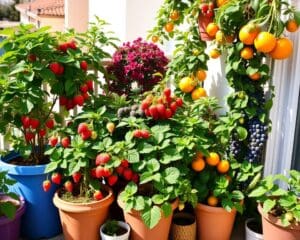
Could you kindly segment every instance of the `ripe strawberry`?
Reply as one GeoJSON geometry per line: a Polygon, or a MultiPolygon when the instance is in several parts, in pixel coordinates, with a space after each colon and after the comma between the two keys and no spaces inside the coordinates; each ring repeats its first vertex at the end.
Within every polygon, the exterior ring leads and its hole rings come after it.
{"type": "Polygon", "coordinates": [[[206,17],[211,18],[215,15],[214,14],[213,10],[208,10],[206,13],[206,17]]]}
{"type": "Polygon", "coordinates": [[[58,75],[62,75],[64,72],[64,68],[62,64],[61,66],[60,64],[59,69],[58,75]]]}
{"type": "Polygon", "coordinates": [[[82,93],[82,95],[84,99],[84,100],[88,100],[90,97],[88,93],[86,92],[87,93],[82,93]]]}
{"type": "Polygon", "coordinates": [[[28,55],[27,58],[29,62],[35,62],[37,58],[36,55],[31,53],[31,54],[28,55]]]}
{"type": "Polygon", "coordinates": [[[167,103],[170,104],[172,103],[173,98],[169,96],[170,97],[167,97],[165,98],[167,103]]]}
{"type": "Polygon", "coordinates": [[[174,115],[175,111],[176,113],[177,107],[177,103],[176,102],[172,102],[170,105],[170,108],[174,115]]]}
{"type": "Polygon", "coordinates": [[[56,136],[52,136],[49,138],[49,142],[50,146],[55,147],[56,146],[58,142],[58,138],[56,136]]]}
{"type": "Polygon", "coordinates": [[[64,184],[64,188],[65,188],[67,192],[72,192],[73,190],[73,185],[71,181],[66,181],[64,184]]]}
{"type": "Polygon", "coordinates": [[[40,129],[39,131],[39,135],[40,137],[44,137],[46,134],[46,130],[44,129],[40,129]]]}
{"type": "Polygon", "coordinates": [[[149,108],[149,107],[151,103],[146,99],[144,100],[143,100],[141,104],[141,108],[143,111],[149,108]]]}
{"type": "Polygon", "coordinates": [[[108,131],[108,132],[112,134],[114,132],[115,128],[115,124],[112,122],[108,122],[110,123],[107,123],[106,127],[108,131]]]}
{"type": "Polygon", "coordinates": [[[141,130],[138,129],[133,131],[133,136],[136,138],[142,138],[142,134],[141,130]]]}
{"type": "Polygon", "coordinates": [[[84,102],[84,97],[81,95],[76,95],[75,97],[74,95],[73,102],[75,105],[83,106],[84,102]]]}
{"type": "Polygon", "coordinates": [[[116,172],[121,176],[122,175],[124,171],[124,167],[120,165],[120,167],[119,165],[116,169],[116,172]]]}
{"type": "Polygon", "coordinates": [[[164,102],[163,98],[161,97],[160,96],[157,100],[158,105],[159,104],[163,104],[164,102]]]}
{"type": "Polygon", "coordinates": [[[88,87],[87,84],[84,84],[80,86],[80,90],[82,93],[86,93],[88,91],[88,87]]]}
{"type": "Polygon", "coordinates": [[[66,106],[65,106],[67,110],[73,109],[75,106],[72,99],[68,99],[67,102],[66,106]]]}
{"type": "Polygon", "coordinates": [[[156,105],[152,105],[149,107],[149,111],[152,118],[156,120],[157,118],[158,120],[159,115],[156,105]]]}
{"type": "Polygon", "coordinates": [[[92,134],[92,131],[88,130],[84,132],[83,132],[80,134],[83,140],[86,140],[90,138],[92,134]]]}
{"type": "Polygon", "coordinates": [[[32,138],[33,140],[35,136],[34,133],[30,132],[26,132],[25,135],[25,140],[28,142],[32,140],[32,138]]]}
{"type": "Polygon", "coordinates": [[[77,48],[76,43],[73,39],[72,41],[68,42],[68,48],[70,48],[76,50],[77,48]]]}
{"type": "Polygon", "coordinates": [[[161,119],[165,118],[165,112],[166,110],[165,105],[161,104],[157,104],[156,107],[159,115],[159,119],[160,117],[161,119]]]}
{"type": "Polygon", "coordinates": [[[99,200],[103,199],[103,194],[100,192],[102,191],[96,190],[93,195],[94,199],[99,201],[99,200]]]}
{"type": "Polygon", "coordinates": [[[139,175],[137,173],[133,173],[132,180],[134,183],[138,183],[139,179],[139,175]]]}
{"type": "Polygon", "coordinates": [[[129,168],[126,168],[123,173],[123,176],[125,180],[130,181],[131,180],[133,175],[133,171],[129,168]]]}
{"type": "Polygon", "coordinates": [[[65,106],[67,104],[68,100],[65,96],[60,96],[59,98],[59,102],[60,106],[65,106]]]}
{"type": "Polygon", "coordinates": [[[124,159],[122,160],[120,165],[125,168],[128,168],[129,167],[129,163],[127,159],[124,159]]]}
{"type": "Polygon", "coordinates": [[[94,168],[90,170],[90,174],[92,178],[97,178],[96,172],[96,168],[94,168]]]}
{"type": "Polygon", "coordinates": [[[166,119],[168,119],[172,117],[173,115],[173,111],[172,113],[171,109],[167,108],[165,114],[166,119]]]}
{"type": "Polygon", "coordinates": [[[207,13],[207,12],[209,8],[208,4],[202,4],[201,9],[201,10],[203,14],[207,13]]]}
{"type": "Polygon", "coordinates": [[[141,130],[141,134],[142,138],[147,139],[150,137],[150,132],[148,130],[144,129],[145,130],[141,130]]]}
{"type": "Polygon", "coordinates": [[[51,186],[51,182],[49,180],[45,180],[44,182],[43,180],[43,190],[46,192],[50,190],[51,186]]]}
{"type": "Polygon", "coordinates": [[[51,177],[51,181],[56,184],[59,185],[61,184],[62,176],[60,173],[53,173],[51,177]]]}
{"type": "Polygon", "coordinates": [[[61,43],[63,44],[59,44],[58,49],[63,52],[66,52],[69,46],[68,43],[61,43]]]}
{"type": "Polygon", "coordinates": [[[40,121],[38,119],[32,118],[30,120],[30,125],[32,129],[37,129],[39,127],[40,123],[40,121]]]}
{"type": "Polygon", "coordinates": [[[103,177],[104,175],[104,168],[101,166],[97,166],[95,170],[96,171],[95,174],[96,172],[96,177],[99,178],[103,177]]]}
{"type": "Polygon", "coordinates": [[[30,127],[30,118],[27,116],[22,116],[21,119],[22,124],[25,129],[30,127]]]}
{"type": "Polygon", "coordinates": [[[84,122],[82,124],[81,122],[78,126],[78,129],[77,130],[78,134],[85,132],[89,130],[88,124],[84,122]]]}
{"type": "Polygon", "coordinates": [[[112,173],[110,169],[104,167],[103,170],[103,177],[107,177],[106,178],[112,175],[112,173]]]}
{"type": "Polygon", "coordinates": [[[170,97],[171,95],[171,89],[169,88],[165,88],[163,92],[166,97],[170,97]]]}
{"type": "Polygon", "coordinates": [[[82,174],[80,172],[76,172],[72,174],[72,176],[74,183],[76,183],[80,182],[80,181],[82,174]]]}
{"type": "Polygon", "coordinates": [[[144,112],[147,117],[150,117],[151,115],[149,109],[145,109],[144,112]]]}
{"type": "Polygon", "coordinates": [[[87,62],[83,60],[83,61],[80,62],[80,68],[85,71],[87,71],[88,67],[88,66],[87,62]]]}
{"type": "Polygon", "coordinates": [[[110,161],[111,158],[109,154],[107,153],[101,153],[97,155],[96,160],[95,162],[97,166],[99,165],[103,165],[110,161]]]}
{"type": "Polygon", "coordinates": [[[50,63],[49,67],[52,72],[56,75],[60,75],[61,71],[61,65],[57,62],[52,62],[54,63],[50,63]]]}
{"type": "Polygon", "coordinates": [[[118,176],[116,175],[113,175],[109,176],[107,180],[110,187],[111,186],[112,186],[116,184],[118,180],[118,176]]]}
{"type": "Polygon", "coordinates": [[[89,92],[90,91],[93,91],[93,80],[88,80],[86,83],[88,87],[89,92]]]}
{"type": "Polygon", "coordinates": [[[182,107],[183,106],[183,102],[182,98],[177,98],[176,100],[176,104],[178,107],[182,107]]]}
{"type": "Polygon", "coordinates": [[[64,148],[68,148],[70,145],[70,138],[68,137],[64,137],[63,139],[62,137],[61,144],[64,148]]]}
{"type": "Polygon", "coordinates": [[[54,128],[54,124],[55,124],[53,119],[48,119],[45,124],[47,128],[52,129],[54,128]]]}

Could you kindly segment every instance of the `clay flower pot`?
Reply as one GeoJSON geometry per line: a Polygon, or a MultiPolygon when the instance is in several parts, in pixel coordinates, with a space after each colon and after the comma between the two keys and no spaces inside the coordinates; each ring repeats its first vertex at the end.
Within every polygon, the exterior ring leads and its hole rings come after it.
{"type": "Polygon", "coordinates": [[[213,22],[213,18],[211,18],[207,17],[200,13],[199,12],[198,21],[198,26],[199,30],[200,38],[202,41],[211,41],[215,38],[210,37],[207,33],[206,30],[207,25],[212,22],[213,22]]]}
{"type": "Polygon", "coordinates": [[[196,224],[195,217],[193,214],[185,212],[179,212],[174,214],[171,229],[171,239],[174,240],[195,240],[196,238],[196,224]]]}
{"type": "Polygon", "coordinates": [[[95,201],[87,203],[73,203],[62,200],[59,196],[58,192],[55,193],[53,200],[55,206],[59,209],[59,213],[63,229],[64,239],[67,240],[81,240],[85,239],[92,240],[98,240],[100,237],[100,227],[106,220],[108,216],[109,211],[109,207],[112,203],[114,199],[113,191],[108,187],[104,189],[108,192],[108,195],[103,199],[99,201],[95,201]]]}
{"type": "MultiPolygon", "coordinates": [[[[162,217],[159,222],[154,228],[150,229],[145,225],[140,215],[139,211],[132,210],[129,212],[125,212],[124,210],[124,217],[126,222],[130,225],[132,230],[131,233],[131,240],[155,240],[168,240],[171,223],[173,214],[169,215],[171,216],[166,217],[162,217]]],[[[174,211],[177,207],[179,202],[177,198],[172,204],[172,210],[174,211]]],[[[121,208],[124,209],[124,203],[118,199],[118,203],[121,208]]],[[[163,216],[163,212],[162,215],[163,216]]]]}
{"type": "Polygon", "coordinates": [[[230,238],[235,218],[236,214],[236,210],[232,208],[231,212],[226,211],[223,207],[213,207],[199,203],[196,207],[195,211],[196,213],[197,227],[198,239],[205,240],[230,240],[230,238]],[[216,225],[218,227],[212,227],[216,225]]]}
{"type": "Polygon", "coordinates": [[[266,240],[299,240],[300,238],[300,226],[299,222],[298,225],[293,224],[287,227],[282,226],[281,221],[278,217],[276,217],[271,214],[266,214],[264,213],[261,205],[259,203],[258,208],[258,210],[262,217],[263,233],[263,239],[266,240]]]}

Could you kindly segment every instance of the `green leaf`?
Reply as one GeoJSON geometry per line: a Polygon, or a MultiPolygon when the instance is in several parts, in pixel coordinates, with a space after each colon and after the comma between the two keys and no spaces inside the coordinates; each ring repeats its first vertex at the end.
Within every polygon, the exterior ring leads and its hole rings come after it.
{"type": "Polygon", "coordinates": [[[125,190],[126,193],[130,196],[135,195],[133,194],[137,193],[138,189],[137,185],[135,183],[131,182],[129,182],[126,187],[125,190]]]}
{"type": "Polygon", "coordinates": [[[270,212],[270,210],[272,210],[276,204],[276,201],[275,200],[267,199],[268,200],[264,201],[263,206],[263,212],[266,213],[270,212]]]}
{"type": "Polygon", "coordinates": [[[161,205],[164,201],[164,196],[160,194],[156,194],[152,196],[152,200],[154,204],[161,205]]]}
{"type": "Polygon", "coordinates": [[[242,127],[238,126],[236,129],[236,130],[238,134],[239,141],[242,141],[246,139],[248,134],[246,129],[242,127]]]}
{"type": "Polygon", "coordinates": [[[255,197],[253,198],[258,197],[259,197],[263,195],[267,192],[267,189],[265,188],[266,187],[260,186],[258,187],[251,192],[248,196],[251,197],[255,197]]]}
{"type": "Polygon", "coordinates": [[[155,227],[158,223],[161,218],[161,209],[157,206],[153,206],[152,208],[144,210],[142,214],[142,218],[147,227],[151,229],[155,227]]]}
{"type": "Polygon", "coordinates": [[[139,154],[137,150],[129,150],[128,153],[128,158],[127,158],[130,163],[135,163],[139,162],[140,159],[139,154]]]}
{"type": "Polygon", "coordinates": [[[170,203],[169,202],[165,202],[161,207],[162,210],[165,217],[167,217],[171,215],[172,213],[172,207],[170,203]]]}
{"type": "Polygon", "coordinates": [[[139,153],[142,154],[147,154],[153,152],[155,150],[154,146],[153,146],[150,144],[146,142],[141,142],[138,146],[139,153]]]}
{"type": "Polygon", "coordinates": [[[10,219],[13,219],[15,215],[17,208],[16,210],[16,206],[15,206],[10,202],[2,202],[0,205],[0,212],[3,213],[4,213],[4,215],[10,219]]]}
{"type": "Polygon", "coordinates": [[[143,197],[141,196],[139,196],[135,199],[134,208],[136,211],[142,211],[145,207],[145,201],[143,197]]]}
{"type": "Polygon", "coordinates": [[[165,169],[164,173],[164,177],[166,181],[170,184],[175,184],[177,181],[180,175],[180,173],[178,169],[174,167],[170,167],[166,169],[165,169]]]}
{"type": "Polygon", "coordinates": [[[46,173],[52,172],[58,168],[58,166],[59,162],[55,161],[56,162],[50,162],[47,166],[45,170],[45,174],[46,173]]]}
{"type": "Polygon", "coordinates": [[[160,164],[158,160],[156,159],[150,159],[146,164],[148,171],[153,173],[158,171],[160,168],[160,164]]]}
{"type": "Polygon", "coordinates": [[[295,20],[299,26],[300,24],[300,11],[295,11],[294,16],[295,20]]]}

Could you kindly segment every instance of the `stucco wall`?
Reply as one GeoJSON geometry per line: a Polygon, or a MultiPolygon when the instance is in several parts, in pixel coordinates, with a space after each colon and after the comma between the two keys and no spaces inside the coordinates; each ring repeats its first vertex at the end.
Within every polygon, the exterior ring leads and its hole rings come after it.
{"type": "MultiPolygon", "coordinates": [[[[87,30],[89,18],[89,0],[65,0],[65,28],[73,28],[78,32],[84,32],[87,30]]],[[[106,2],[102,0],[98,2],[106,2]]]]}
{"type": "Polygon", "coordinates": [[[51,26],[51,31],[64,31],[64,18],[50,17],[40,17],[39,19],[40,23],[40,27],[49,26],[51,26]]]}

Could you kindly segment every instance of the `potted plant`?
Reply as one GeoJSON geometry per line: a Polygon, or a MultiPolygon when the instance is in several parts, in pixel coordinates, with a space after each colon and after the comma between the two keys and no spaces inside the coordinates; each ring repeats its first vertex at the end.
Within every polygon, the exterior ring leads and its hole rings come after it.
{"type": "Polygon", "coordinates": [[[299,194],[300,190],[299,187],[300,175],[299,171],[293,170],[289,170],[289,178],[280,174],[267,176],[258,183],[254,190],[250,192],[249,196],[257,200],[258,204],[258,210],[262,217],[263,234],[263,238],[267,240],[270,239],[299,239],[300,235],[300,229],[299,225],[300,219],[300,205],[299,194]]]}
{"type": "Polygon", "coordinates": [[[25,209],[25,201],[19,198],[16,194],[9,192],[8,187],[12,185],[16,182],[6,177],[7,172],[0,171],[0,234],[1,238],[8,240],[18,240],[20,236],[20,232],[21,218],[24,213],[25,209]]]}
{"type": "Polygon", "coordinates": [[[120,221],[110,220],[101,226],[100,231],[101,239],[104,240],[128,240],[130,235],[130,227],[127,223],[120,221]]]}

